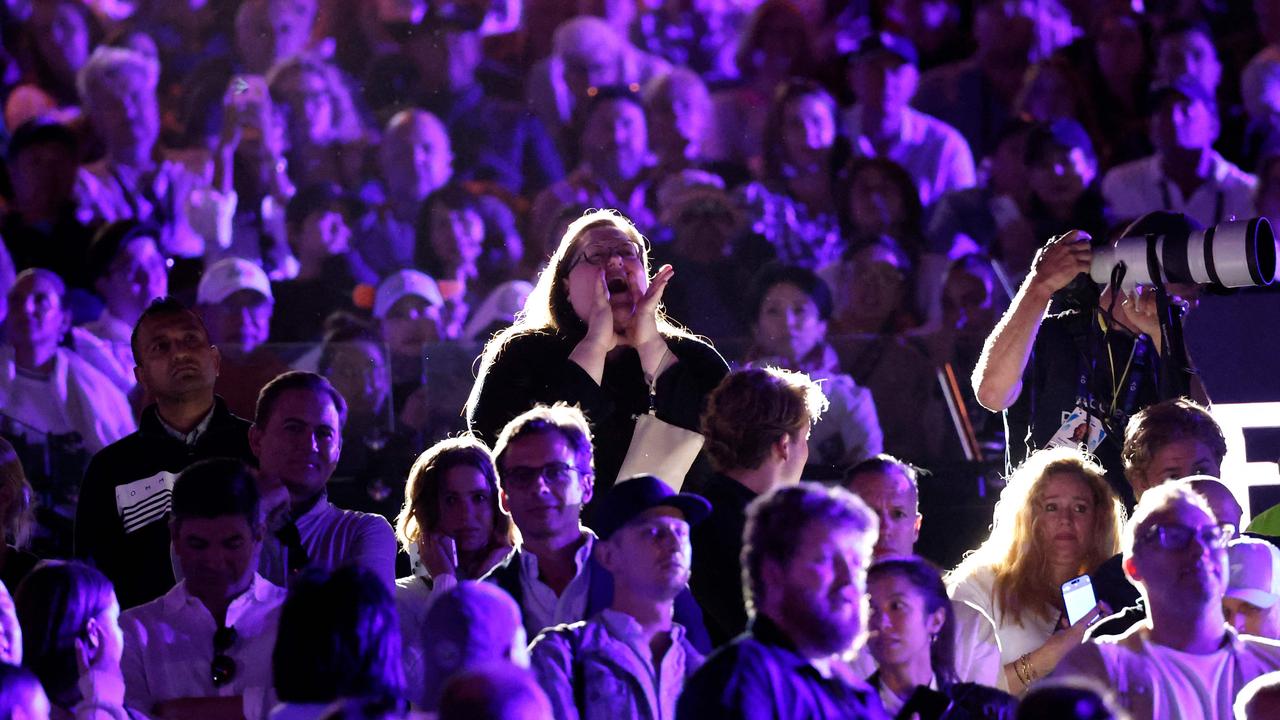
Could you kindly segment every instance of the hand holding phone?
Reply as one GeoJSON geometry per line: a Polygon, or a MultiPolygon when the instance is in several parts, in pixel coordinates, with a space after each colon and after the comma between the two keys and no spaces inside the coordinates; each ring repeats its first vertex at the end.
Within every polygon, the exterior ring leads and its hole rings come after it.
{"type": "Polygon", "coordinates": [[[1087,575],[1083,575],[1063,583],[1061,587],[1069,625],[1074,625],[1097,606],[1096,596],[1092,587],[1091,578],[1087,575]]]}

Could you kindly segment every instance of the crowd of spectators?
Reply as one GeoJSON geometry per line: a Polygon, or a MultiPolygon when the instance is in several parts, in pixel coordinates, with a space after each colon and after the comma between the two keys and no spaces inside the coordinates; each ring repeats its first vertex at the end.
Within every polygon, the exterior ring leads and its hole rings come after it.
{"type": "MultiPolygon", "coordinates": [[[[1161,395],[1174,368],[1149,291],[1095,286],[1079,276],[1094,249],[1122,235],[1280,215],[1280,9],[1271,0],[646,0],[0,0],[0,581],[0,706],[19,717],[403,717],[405,703],[443,717],[940,717],[939,706],[1002,719],[1073,694],[1147,718],[1192,707],[1262,718],[1278,684],[1244,684],[1279,665],[1280,601],[1280,553],[1265,540],[1244,538],[1235,480],[1217,481],[1226,449],[1197,378],[1181,400],[1161,395]],[[914,554],[922,525],[920,468],[978,474],[1006,468],[989,536],[956,567],[938,568],[914,554]],[[1060,587],[1090,574],[1100,603],[1068,623],[1060,587]]],[[[1193,310],[1200,289],[1169,286],[1193,310]]]]}

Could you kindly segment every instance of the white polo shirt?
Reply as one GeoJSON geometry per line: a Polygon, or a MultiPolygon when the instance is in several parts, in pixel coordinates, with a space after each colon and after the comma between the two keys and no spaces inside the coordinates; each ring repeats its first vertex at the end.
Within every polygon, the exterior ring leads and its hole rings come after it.
{"type": "Polygon", "coordinates": [[[1233,216],[1242,220],[1254,216],[1254,197],[1257,180],[1225,159],[1215,151],[1211,151],[1212,170],[1210,175],[1189,197],[1185,197],[1178,185],[1164,176],[1158,154],[1120,165],[1108,172],[1101,183],[1104,197],[1117,219],[1132,220],[1153,211],[1164,210],[1185,214],[1206,227],[1228,220],[1233,216]]]}
{"type": "MultiPolygon", "coordinates": [[[[907,107],[904,112],[899,134],[892,146],[884,156],[904,167],[916,183],[922,204],[928,206],[944,193],[973,186],[976,181],[974,160],[969,146],[959,131],[941,120],[907,107]]],[[[880,156],[861,129],[862,105],[855,105],[843,113],[843,126],[852,143],[854,154],[869,157],[880,156]]]]}

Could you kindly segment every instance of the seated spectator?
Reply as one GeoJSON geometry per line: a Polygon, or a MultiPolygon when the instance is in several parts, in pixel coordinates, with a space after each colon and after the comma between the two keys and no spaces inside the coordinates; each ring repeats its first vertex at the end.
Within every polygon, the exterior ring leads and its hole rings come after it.
{"type": "Polygon", "coordinates": [[[1229,577],[1223,601],[1223,611],[1227,621],[1239,632],[1280,641],[1280,550],[1269,542],[1249,537],[1238,537],[1227,545],[1229,577]]]}
{"type": "MultiPolygon", "coordinates": [[[[45,95],[53,108],[68,108],[79,104],[76,86],[77,73],[85,63],[94,44],[101,41],[102,29],[88,7],[72,0],[37,0],[29,5],[30,14],[23,28],[26,38],[24,73],[25,85],[45,95]]],[[[14,92],[22,92],[22,85],[14,92]]]]}
{"type": "Polygon", "coordinates": [[[390,588],[394,582],[396,544],[393,531],[381,516],[336,508],[327,498],[326,486],[338,463],[342,446],[341,435],[347,412],[345,400],[326,379],[313,373],[293,371],[277,376],[262,389],[249,436],[250,447],[257,458],[262,494],[282,506],[267,509],[283,511],[283,496],[287,494],[287,523],[271,528],[276,534],[262,560],[263,575],[278,585],[287,586],[304,567],[330,571],[345,565],[359,565],[390,588]]]}
{"type": "Polygon", "coordinates": [[[924,246],[923,225],[923,208],[914,182],[905,168],[894,161],[883,157],[867,157],[852,159],[844,172],[844,178],[837,192],[841,225],[848,238],[847,247],[851,248],[887,236],[902,246],[913,259],[918,258],[924,246]]]}
{"type": "Polygon", "coordinates": [[[23,664],[37,676],[57,717],[91,718],[97,720],[135,716],[133,709],[125,706],[126,687],[120,669],[124,638],[119,623],[120,608],[109,580],[94,568],[80,563],[49,560],[38,565],[19,587],[15,597],[18,618],[23,628],[23,664]]]}
{"type": "Polygon", "coordinates": [[[443,12],[417,28],[401,45],[401,52],[412,61],[418,79],[417,102],[440,119],[453,142],[455,165],[460,179],[496,183],[508,191],[531,197],[563,176],[563,165],[545,124],[520,104],[494,96],[478,81],[477,72],[484,59],[484,30],[475,23],[468,22],[463,12],[452,17],[443,12]]]}
{"type": "MultiPolygon", "coordinates": [[[[48,121],[32,120],[15,129],[6,149],[5,160],[13,192],[0,215],[0,235],[12,263],[5,275],[33,267],[45,268],[64,278],[72,288],[84,292],[93,288],[85,260],[92,236],[90,228],[76,214],[75,186],[78,143],[74,133],[66,126],[48,121]]],[[[82,297],[83,310],[88,310],[98,304],[82,297]]]]}
{"type": "MultiPolygon", "coordinates": [[[[0,587],[18,587],[21,581],[39,562],[39,558],[27,550],[35,524],[36,501],[18,456],[10,442],[0,437],[0,537],[3,541],[0,545],[0,587]]],[[[11,602],[0,597],[0,605],[11,602]]],[[[7,660],[0,652],[0,663],[7,660]]],[[[5,631],[0,626],[0,636],[5,631]]]]}
{"type": "Polygon", "coordinates": [[[723,82],[737,77],[738,70],[733,61],[738,38],[746,19],[746,12],[743,8],[729,4],[703,3],[696,0],[679,0],[661,4],[640,15],[636,20],[635,31],[643,41],[642,45],[675,66],[688,68],[710,82],[723,82]]]}
{"type": "Polygon", "coordinates": [[[882,236],[849,250],[842,260],[822,268],[818,275],[828,279],[828,286],[840,288],[833,300],[831,327],[836,335],[858,334],[893,335],[918,325],[918,313],[914,310],[916,295],[915,263],[901,244],[887,236],[882,236]]]}
{"type": "Polygon", "coordinates": [[[481,442],[464,436],[443,440],[422,453],[409,473],[404,495],[406,501],[395,526],[403,551],[415,560],[413,574],[396,580],[396,601],[401,624],[406,667],[413,668],[421,665],[423,648],[419,641],[427,615],[435,601],[462,581],[480,579],[505,558],[512,546],[512,527],[510,519],[500,508],[497,476],[489,451],[481,442]]]}
{"type": "Polygon", "coordinates": [[[758,170],[764,163],[762,153],[769,141],[766,129],[770,105],[778,86],[792,78],[810,76],[815,68],[815,52],[810,40],[817,32],[811,20],[789,0],[767,0],[757,5],[743,24],[732,56],[737,82],[712,94],[717,134],[709,139],[707,153],[709,157],[758,170]]]}
{"type": "Polygon", "coordinates": [[[410,698],[418,707],[428,711],[437,709],[443,691],[453,677],[494,662],[508,662],[523,668],[528,668],[527,639],[521,620],[520,610],[508,594],[493,584],[463,580],[441,595],[426,612],[422,624],[412,629],[414,634],[404,637],[404,643],[414,643],[417,662],[405,664],[414,688],[410,698]]]}
{"type": "Polygon", "coordinates": [[[675,716],[684,719],[711,717],[854,717],[875,720],[887,717],[873,691],[859,679],[837,674],[831,656],[855,649],[865,628],[863,611],[865,576],[876,529],[876,519],[860,500],[843,489],[805,483],[776,488],[751,503],[743,538],[744,590],[753,618],[747,632],[713,655],[686,683],[675,716]]]}
{"type": "Polygon", "coordinates": [[[750,295],[749,307],[754,318],[753,344],[746,354],[745,361],[754,366],[773,366],[803,373],[820,384],[829,404],[823,419],[814,423],[808,441],[812,452],[807,462],[836,468],[840,470],[883,451],[883,440],[871,393],[842,371],[835,350],[826,341],[827,324],[832,312],[831,294],[826,283],[811,271],[795,266],[769,266],[758,273],[750,295]]]}
{"type": "Polygon", "coordinates": [[[1048,674],[1071,648],[1080,644],[1091,622],[1104,614],[1101,604],[1071,626],[1065,626],[1061,584],[1093,569],[1117,550],[1122,508],[1106,481],[1101,468],[1076,449],[1058,448],[1034,453],[1009,480],[996,507],[991,536],[946,577],[952,598],[969,602],[992,618],[999,636],[1006,688],[1020,694],[1038,678],[1048,674]]]}
{"type": "Polygon", "coordinates": [[[692,550],[689,541],[689,529],[710,514],[710,504],[700,496],[675,492],[658,477],[640,475],[618,484],[599,509],[600,542],[595,551],[601,565],[614,576],[614,589],[612,606],[585,621],[546,629],[530,644],[531,666],[552,703],[556,718],[672,717],[684,679],[700,667],[703,657],[685,638],[684,628],[673,621],[675,599],[689,582],[692,550]]]}
{"type": "Polygon", "coordinates": [[[286,591],[268,582],[256,572],[265,531],[256,483],[248,468],[237,459],[204,460],[184,470],[174,482],[170,515],[173,553],[182,578],[165,596],[126,611],[120,619],[124,635],[123,669],[128,704],[160,717],[192,716],[221,712],[243,712],[246,717],[261,717],[273,704],[267,699],[272,686],[270,656],[286,591]]]}
{"type": "Polygon", "coordinates": [[[1071,119],[1058,119],[1032,129],[1027,137],[1025,155],[1030,194],[1026,212],[1030,233],[1021,237],[1022,243],[1011,242],[1008,234],[1001,234],[998,254],[1011,274],[1021,276],[1028,270],[1042,239],[1060,235],[1078,227],[1096,238],[1105,238],[1113,223],[1096,180],[1098,176],[1098,159],[1092,142],[1081,124],[1071,119]]]}
{"type": "Polygon", "coordinates": [[[494,663],[460,673],[445,684],[440,702],[439,720],[542,720],[553,717],[551,705],[531,673],[511,663],[494,663]]]}
{"type": "Polygon", "coordinates": [[[317,0],[245,0],[237,10],[234,23],[236,48],[240,62],[252,74],[263,75],[279,63],[301,54],[308,49],[317,12],[317,0]]]}
{"type": "Polygon", "coordinates": [[[538,237],[549,231],[554,219],[562,208],[569,205],[583,205],[594,208],[615,208],[628,217],[646,233],[656,221],[649,197],[652,178],[647,122],[639,95],[625,86],[599,88],[581,110],[582,117],[579,144],[582,159],[564,179],[550,186],[537,196],[530,211],[528,226],[530,235],[538,237]]]}
{"type": "Polygon", "coordinates": [[[213,391],[221,360],[198,315],[169,297],[149,304],[135,326],[132,343],[139,386],[155,401],[143,410],[139,430],[95,455],[83,477],[76,514],[75,554],[90,560],[116,584],[124,608],[132,607],[164,595],[174,585],[169,532],[166,523],[173,477],[194,462],[215,457],[229,457],[252,462],[247,436],[250,423],[234,415],[213,391]],[[117,493],[131,497],[132,503],[117,503],[117,493]]]}
{"type": "MultiPolygon", "coordinates": [[[[1222,430],[1207,410],[1193,401],[1180,398],[1150,405],[1131,417],[1126,428],[1121,456],[1125,478],[1138,501],[1148,491],[1168,481],[1197,475],[1218,476],[1227,449],[1222,430]]],[[[1115,554],[1092,573],[1095,595],[1117,613],[1139,603],[1140,594],[1124,573],[1121,555],[1115,554]]],[[[1094,629],[1093,634],[1113,634],[1128,628],[1146,613],[1139,611],[1132,621],[1119,627],[1109,619],[1094,629]]]]}
{"type": "MultiPolygon", "coordinates": [[[[864,461],[849,469],[842,485],[863,500],[879,519],[879,533],[872,557],[877,562],[914,556],[923,517],[919,511],[917,468],[890,456],[882,454],[864,461]]],[[[953,648],[947,658],[957,681],[974,683],[991,687],[1001,687],[1003,680],[999,642],[991,619],[971,604],[958,600],[950,600],[951,634],[954,639],[953,648]]],[[[876,662],[867,646],[859,651],[852,666],[859,676],[868,677],[874,671],[876,662]]]]}
{"type": "Polygon", "coordinates": [[[1233,217],[1249,217],[1253,212],[1252,200],[1257,179],[1227,161],[1213,147],[1220,129],[1217,105],[1212,93],[1191,76],[1181,76],[1154,86],[1149,96],[1151,139],[1156,151],[1153,155],[1115,167],[1103,177],[1102,192],[1115,215],[1120,220],[1136,218],[1152,211],[1165,210],[1184,213],[1206,228],[1233,217]]]}
{"type": "Polygon", "coordinates": [[[1224,621],[1222,600],[1228,584],[1226,546],[1232,532],[1221,527],[1199,495],[1177,482],[1145,492],[1124,532],[1124,569],[1143,592],[1150,618],[1118,637],[1087,641],[1065,656],[1054,672],[1055,677],[1080,677],[1115,686],[1119,704],[1136,720],[1146,720],[1184,714],[1201,717],[1229,717],[1238,692],[1249,680],[1280,668],[1280,642],[1238,633],[1224,621]]]}
{"type": "Polygon", "coordinates": [[[690,488],[711,502],[711,515],[691,532],[695,552],[691,586],[705,614],[713,641],[720,646],[747,628],[748,614],[742,593],[741,552],[747,506],[758,497],[779,486],[794,484],[799,481],[809,454],[808,442],[811,425],[820,420],[828,404],[818,384],[801,373],[773,368],[751,368],[731,372],[709,396],[700,427],[711,463],[716,473],[690,488]]]}
{"type": "Polygon", "coordinates": [[[846,135],[850,137],[855,155],[887,158],[901,165],[915,182],[920,202],[927,207],[944,193],[969,187],[975,183],[974,159],[964,138],[952,126],[909,107],[919,79],[917,51],[906,38],[886,33],[866,37],[850,54],[847,60],[848,83],[858,102],[842,114],[841,120],[846,135]]]}
{"type": "Polygon", "coordinates": [[[356,250],[364,263],[378,276],[385,277],[396,271],[414,268],[416,248],[416,228],[425,199],[447,184],[454,174],[451,140],[442,122],[433,114],[419,110],[405,110],[395,114],[386,125],[377,156],[380,183],[375,192],[363,191],[374,207],[361,222],[361,228],[354,238],[356,250]]]}
{"type": "Polygon", "coordinates": [[[271,657],[272,675],[279,704],[270,717],[285,720],[322,720],[329,704],[340,698],[358,698],[393,703],[402,702],[406,688],[394,602],[388,587],[378,575],[362,567],[348,566],[331,571],[306,572],[291,590],[281,610],[276,641],[271,657]]]}
{"type": "Polygon", "coordinates": [[[721,170],[729,175],[731,168],[711,164],[706,157],[705,149],[709,137],[716,133],[711,99],[707,86],[697,74],[687,68],[679,67],[668,73],[654,78],[644,86],[642,92],[651,139],[650,145],[656,159],[654,173],[659,182],[678,172],[688,169],[721,170]]]}
{"type": "Polygon", "coordinates": [[[867,680],[877,690],[885,711],[897,715],[907,706],[916,707],[927,704],[926,698],[946,697],[949,712],[965,711],[980,716],[1011,717],[1018,702],[1008,694],[982,684],[962,681],[954,665],[956,622],[953,609],[939,571],[925,560],[912,556],[879,559],[867,572],[867,592],[870,602],[870,613],[867,624],[869,649],[878,669],[867,680]]]}
{"type": "Polygon", "coordinates": [[[1014,103],[1014,110],[1020,116],[1029,118],[1037,122],[1051,125],[1061,120],[1070,120],[1082,126],[1089,135],[1096,137],[1096,110],[1094,100],[1089,94],[1085,82],[1074,61],[1062,52],[1040,60],[1028,68],[1026,76],[1014,103]]]}
{"type": "Polygon", "coordinates": [[[38,678],[31,670],[16,664],[0,663],[0,713],[15,720],[41,720],[50,716],[51,708],[49,699],[42,687],[38,678]]]}
{"type": "Polygon", "coordinates": [[[212,243],[214,238],[201,235],[196,229],[216,226],[209,218],[224,214],[230,198],[213,191],[203,174],[190,169],[176,156],[158,148],[160,121],[156,95],[159,69],[155,61],[132,50],[105,46],[97,48],[79,73],[78,86],[88,119],[106,147],[106,157],[80,169],[76,190],[81,215],[107,222],[128,218],[155,224],[162,229],[161,247],[166,256],[195,257],[204,252],[206,241],[212,243]]]}
{"type": "Polygon", "coordinates": [[[252,415],[258,392],[267,382],[285,369],[285,364],[273,350],[264,346],[268,341],[274,307],[274,300],[270,281],[262,268],[243,258],[227,258],[213,264],[205,270],[197,288],[196,308],[208,330],[210,341],[221,350],[221,365],[216,390],[234,414],[247,417],[252,415]]]}
{"type": "Polygon", "coordinates": [[[412,396],[422,388],[426,381],[425,346],[439,342],[443,337],[441,311],[444,299],[435,280],[418,270],[401,270],[383,279],[376,289],[372,312],[373,318],[379,322],[381,333],[388,347],[394,407],[404,408],[412,396]]]}
{"type": "Polygon", "coordinates": [[[348,191],[355,191],[360,186],[364,160],[364,129],[356,109],[350,88],[338,69],[323,60],[307,55],[297,55],[280,60],[267,74],[271,100],[283,110],[288,150],[285,154],[292,177],[305,179],[309,183],[334,183],[348,191]]]}
{"type": "MultiPolygon", "coordinates": [[[[99,230],[89,248],[86,262],[93,287],[105,303],[105,307],[97,319],[81,327],[106,345],[111,363],[109,368],[98,366],[127,394],[132,392],[137,382],[130,371],[135,365],[131,344],[133,330],[146,307],[152,302],[168,295],[168,268],[159,248],[160,229],[131,220],[121,220],[107,225],[99,230]]],[[[77,351],[82,343],[77,342],[77,351]]]]}
{"type": "Polygon", "coordinates": [[[335,185],[319,184],[302,188],[290,201],[286,215],[290,247],[299,264],[298,274],[291,279],[273,283],[270,295],[272,302],[269,337],[273,343],[293,343],[314,342],[320,340],[324,319],[339,310],[354,310],[352,294],[357,282],[371,282],[377,279],[362,263],[351,247],[352,233],[349,225],[359,214],[356,203],[335,185]]]}
{"type": "Polygon", "coordinates": [[[486,228],[480,197],[452,184],[435,192],[424,201],[417,225],[414,266],[436,280],[445,304],[440,308],[442,339],[455,339],[460,336],[471,308],[480,303],[490,288],[489,278],[481,277],[481,264],[485,250],[486,228]]]}
{"type": "Polygon", "coordinates": [[[1156,82],[1171,83],[1182,76],[1190,77],[1213,98],[1217,98],[1222,78],[1223,67],[1214,40],[1212,30],[1202,22],[1183,18],[1173,20],[1159,28],[1155,41],[1155,63],[1154,74],[1156,82]]]}
{"type": "MultiPolygon", "coordinates": [[[[0,349],[0,401],[5,415],[21,423],[23,435],[30,441],[45,442],[44,436],[78,433],[83,451],[94,453],[133,431],[136,426],[124,395],[113,382],[77,354],[59,346],[70,327],[70,314],[65,305],[66,287],[61,278],[51,271],[33,268],[20,273],[8,294],[8,310],[5,327],[7,344],[0,349]]],[[[69,513],[75,502],[69,498],[62,499],[70,504],[62,509],[69,513]]]]}
{"type": "Polygon", "coordinates": [[[811,268],[820,267],[838,259],[844,247],[837,222],[836,175],[842,160],[838,151],[835,101],[825,89],[813,82],[796,78],[779,87],[770,105],[763,138],[764,159],[760,180],[740,187],[737,194],[753,233],[762,236],[772,245],[779,261],[811,268]]]}

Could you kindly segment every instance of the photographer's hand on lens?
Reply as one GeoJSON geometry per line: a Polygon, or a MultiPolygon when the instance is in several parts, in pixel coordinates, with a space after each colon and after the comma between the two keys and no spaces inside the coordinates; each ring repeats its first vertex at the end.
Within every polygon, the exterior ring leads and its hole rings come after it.
{"type": "Polygon", "coordinates": [[[1035,254],[1029,275],[1030,282],[1039,286],[1046,294],[1051,294],[1067,286],[1081,273],[1089,272],[1092,257],[1091,236],[1082,230],[1073,230],[1065,234],[1051,239],[1035,254]]]}
{"type": "Polygon", "coordinates": [[[1118,290],[1109,285],[1103,291],[1099,299],[1099,307],[1105,313],[1110,313],[1112,319],[1130,333],[1148,335],[1159,349],[1161,340],[1161,330],[1154,291],[1148,287],[1140,285],[1136,286],[1132,293],[1127,293],[1122,289],[1118,290]]]}

